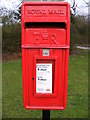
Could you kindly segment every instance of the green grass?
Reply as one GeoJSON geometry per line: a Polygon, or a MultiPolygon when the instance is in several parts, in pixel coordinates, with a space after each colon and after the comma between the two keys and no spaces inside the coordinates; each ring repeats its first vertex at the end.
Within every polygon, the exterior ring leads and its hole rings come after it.
{"type": "MultiPolygon", "coordinates": [[[[70,56],[69,69],[68,87],[67,107],[64,111],[57,110],[55,111],[52,110],[50,113],[51,114],[50,117],[53,118],[87,118],[88,116],[88,57],[87,52],[86,54],[76,55],[70,56]]],[[[3,118],[42,118],[42,111],[38,110],[25,110],[23,107],[23,96],[22,87],[21,62],[20,60],[16,61],[12,61],[6,62],[3,63],[2,74],[3,72],[2,77],[3,77],[2,82],[3,89],[2,90],[2,113],[3,118]]]]}

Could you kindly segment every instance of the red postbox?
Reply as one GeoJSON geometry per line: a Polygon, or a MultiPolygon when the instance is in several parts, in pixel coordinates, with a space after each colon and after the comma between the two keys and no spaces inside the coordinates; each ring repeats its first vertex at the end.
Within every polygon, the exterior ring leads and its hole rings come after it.
{"type": "Polygon", "coordinates": [[[41,109],[46,110],[44,109],[51,110],[62,110],[66,108],[67,100],[67,93],[68,73],[69,54],[70,42],[70,5],[66,2],[24,2],[22,5],[21,9],[22,35],[22,46],[21,44],[22,50],[22,67],[23,87],[23,97],[24,107],[27,109],[41,109]]]}

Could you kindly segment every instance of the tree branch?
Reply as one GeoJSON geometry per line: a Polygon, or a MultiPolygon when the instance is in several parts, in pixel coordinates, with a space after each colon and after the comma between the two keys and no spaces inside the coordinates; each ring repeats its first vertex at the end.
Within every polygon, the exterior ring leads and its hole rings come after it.
{"type": "Polygon", "coordinates": [[[86,3],[85,4],[89,6],[89,2],[86,2],[86,0],[82,0],[86,3]]]}

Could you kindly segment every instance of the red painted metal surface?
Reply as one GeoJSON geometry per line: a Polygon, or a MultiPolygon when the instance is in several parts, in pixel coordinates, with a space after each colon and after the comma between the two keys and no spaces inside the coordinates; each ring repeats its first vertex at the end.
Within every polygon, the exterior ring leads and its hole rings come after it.
{"type": "Polygon", "coordinates": [[[22,30],[22,46],[21,44],[22,50],[22,67],[23,87],[23,97],[24,107],[27,109],[37,109],[58,110],[62,110],[66,108],[67,100],[67,93],[68,73],[69,52],[70,42],[70,5],[66,2],[25,2],[22,4],[21,11],[21,20],[22,26],[21,24],[22,30]],[[36,90],[36,64],[38,63],[42,63],[46,64],[48,63],[52,64],[52,93],[37,93],[36,90]],[[43,50],[45,49],[49,51],[49,55],[43,55],[43,50]]]}

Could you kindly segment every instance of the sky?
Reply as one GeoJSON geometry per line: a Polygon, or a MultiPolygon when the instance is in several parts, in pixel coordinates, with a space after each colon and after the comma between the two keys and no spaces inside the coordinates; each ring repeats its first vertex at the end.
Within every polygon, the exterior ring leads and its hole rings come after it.
{"type": "MultiPolygon", "coordinates": [[[[84,0],[79,0],[75,0],[77,5],[77,11],[76,9],[77,14],[81,14],[80,15],[84,14],[84,15],[88,14],[88,7],[84,7],[87,6],[84,1],[84,0]]],[[[73,0],[65,0],[69,2],[72,7],[73,0]]],[[[90,0],[85,0],[87,2],[89,2],[90,0]]]]}
{"type": "MultiPolygon", "coordinates": [[[[9,10],[17,10],[18,9],[17,5],[18,6],[22,0],[0,0],[0,9],[2,6],[7,8],[9,10]]],[[[87,5],[85,4],[84,0],[79,0],[75,0],[78,7],[77,8],[76,13],[82,15],[87,15],[88,13],[88,7],[84,7],[87,5]]],[[[72,7],[72,1],[74,0],[66,0],[64,1],[68,1],[72,7]]],[[[87,3],[89,0],[85,0],[87,3]]],[[[49,1],[50,1],[51,0],[49,0],[49,1]]]]}
{"type": "Polygon", "coordinates": [[[17,10],[18,7],[17,7],[20,3],[22,0],[0,0],[0,9],[2,6],[7,8],[9,10],[17,10]]]}

